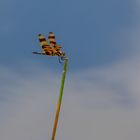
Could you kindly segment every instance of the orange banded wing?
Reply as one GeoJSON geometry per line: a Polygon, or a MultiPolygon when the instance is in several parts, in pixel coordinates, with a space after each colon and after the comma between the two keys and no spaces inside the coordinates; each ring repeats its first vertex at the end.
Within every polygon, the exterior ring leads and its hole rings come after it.
{"type": "Polygon", "coordinates": [[[63,52],[61,50],[61,46],[56,45],[55,49],[56,51],[56,55],[58,56],[62,56],[63,54],[63,52]]]}
{"type": "Polygon", "coordinates": [[[38,35],[38,36],[40,44],[41,48],[42,46],[43,51],[45,51],[45,48],[50,46],[48,44],[48,43],[45,37],[41,34],[38,35]]]}
{"type": "Polygon", "coordinates": [[[55,36],[53,32],[49,32],[48,39],[50,43],[50,44],[51,47],[55,47],[56,43],[55,38],[55,36]]]}
{"type": "Polygon", "coordinates": [[[53,50],[55,55],[58,56],[62,56],[63,54],[61,50],[61,46],[56,44],[55,36],[53,32],[49,32],[49,34],[48,38],[50,43],[50,48],[51,46],[53,50]]]}
{"type": "Polygon", "coordinates": [[[61,46],[60,45],[56,45],[55,48],[56,51],[60,51],[61,50],[61,46]]]}
{"type": "Polygon", "coordinates": [[[46,52],[46,55],[54,56],[54,52],[51,47],[48,47],[44,48],[44,50],[45,54],[46,52]]]}

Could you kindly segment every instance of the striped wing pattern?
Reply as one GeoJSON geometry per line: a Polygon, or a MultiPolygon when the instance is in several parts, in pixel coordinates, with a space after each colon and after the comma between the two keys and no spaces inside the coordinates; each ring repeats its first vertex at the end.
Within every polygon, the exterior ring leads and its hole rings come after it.
{"type": "Polygon", "coordinates": [[[41,34],[38,35],[38,36],[40,44],[40,45],[42,48],[43,52],[47,55],[51,55],[52,56],[53,55],[53,51],[49,44],[48,43],[45,37],[46,36],[44,36],[41,34]]]}
{"type": "Polygon", "coordinates": [[[48,41],[46,40],[45,36],[44,36],[41,34],[38,35],[39,40],[40,44],[40,45],[42,48],[43,52],[47,55],[54,56],[54,55],[59,56],[63,56],[63,52],[61,50],[61,46],[56,44],[55,37],[54,33],[53,32],[49,32],[48,39],[48,41]],[[49,43],[47,42],[49,41],[49,43]]]}
{"type": "Polygon", "coordinates": [[[56,45],[55,36],[53,32],[49,32],[48,39],[50,43],[51,48],[52,47],[55,47],[56,45]]]}

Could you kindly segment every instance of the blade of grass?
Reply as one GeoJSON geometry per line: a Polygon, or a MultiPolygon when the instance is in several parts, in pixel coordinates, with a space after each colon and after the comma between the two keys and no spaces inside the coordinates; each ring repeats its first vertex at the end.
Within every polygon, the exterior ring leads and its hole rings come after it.
{"type": "Polygon", "coordinates": [[[62,76],[61,79],[61,83],[59,97],[56,111],[54,123],[52,135],[52,139],[50,140],[55,140],[56,131],[58,122],[59,115],[62,101],[63,93],[64,86],[65,80],[67,69],[68,59],[65,59],[63,70],[62,76]]]}

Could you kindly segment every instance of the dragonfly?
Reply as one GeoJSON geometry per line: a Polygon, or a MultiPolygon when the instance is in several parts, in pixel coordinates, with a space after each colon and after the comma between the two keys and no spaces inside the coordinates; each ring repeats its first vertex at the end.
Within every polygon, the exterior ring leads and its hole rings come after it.
{"type": "Polygon", "coordinates": [[[57,56],[59,60],[59,62],[61,62],[65,60],[66,58],[65,51],[64,53],[61,49],[62,47],[56,43],[55,36],[53,32],[49,32],[48,37],[48,39],[46,39],[44,35],[40,34],[38,34],[38,38],[40,43],[41,49],[43,51],[39,52],[31,52],[34,54],[42,55],[53,56],[57,56]]]}

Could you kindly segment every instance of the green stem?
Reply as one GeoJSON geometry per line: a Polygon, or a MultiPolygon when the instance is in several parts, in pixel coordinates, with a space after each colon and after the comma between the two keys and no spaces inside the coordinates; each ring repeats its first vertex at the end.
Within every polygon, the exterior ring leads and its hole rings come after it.
{"type": "Polygon", "coordinates": [[[52,135],[52,140],[55,140],[55,138],[57,126],[59,115],[60,110],[62,101],[63,93],[64,86],[65,80],[67,69],[68,59],[66,59],[64,63],[63,71],[61,81],[60,91],[59,96],[58,103],[57,107],[56,112],[54,123],[52,135]]]}

